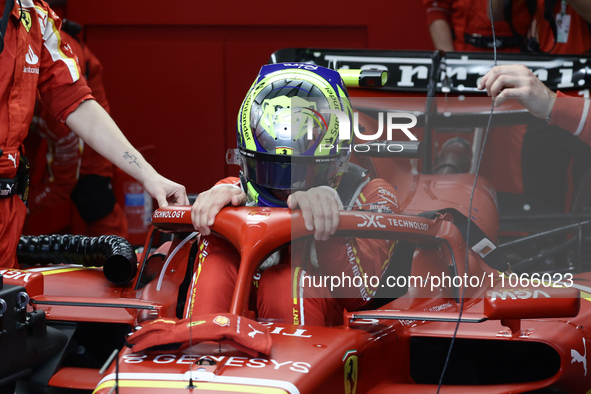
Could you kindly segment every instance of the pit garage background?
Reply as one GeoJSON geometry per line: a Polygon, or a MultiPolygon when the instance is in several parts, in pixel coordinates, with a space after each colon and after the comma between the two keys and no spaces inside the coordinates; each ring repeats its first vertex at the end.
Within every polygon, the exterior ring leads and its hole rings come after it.
{"type": "Polygon", "coordinates": [[[235,147],[235,123],[238,109],[259,68],[267,62],[271,53],[284,47],[352,48],[426,50],[433,49],[426,23],[425,11],[421,1],[400,0],[366,3],[350,0],[335,2],[312,0],[288,1],[199,1],[195,0],[167,1],[69,0],[66,5],[57,8],[61,15],[84,25],[83,38],[104,66],[104,82],[113,117],[130,140],[163,175],[185,185],[189,193],[197,193],[210,187],[218,180],[238,170],[225,164],[225,149],[235,147]]]}

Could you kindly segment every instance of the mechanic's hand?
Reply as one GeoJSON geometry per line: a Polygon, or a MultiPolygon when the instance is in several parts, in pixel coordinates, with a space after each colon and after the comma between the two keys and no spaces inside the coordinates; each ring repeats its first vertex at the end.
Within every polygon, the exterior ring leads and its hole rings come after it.
{"type": "Polygon", "coordinates": [[[335,233],[338,227],[340,219],[339,210],[343,210],[343,206],[335,190],[327,186],[319,186],[321,187],[312,188],[306,191],[295,192],[289,196],[287,202],[290,209],[294,210],[299,207],[301,209],[305,224],[308,231],[315,231],[314,236],[316,240],[328,240],[330,236],[335,233]]]}
{"type": "Polygon", "coordinates": [[[191,217],[194,228],[206,237],[211,233],[210,227],[214,224],[216,215],[226,206],[229,204],[236,206],[244,205],[247,201],[247,196],[241,189],[231,185],[221,185],[199,194],[191,210],[191,217]]]}
{"type": "Polygon", "coordinates": [[[550,116],[557,95],[549,89],[524,65],[503,65],[492,68],[480,81],[478,85],[478,90],[486,89],[489,96],[495,98],[495,106],[499,106],[509,98],[514,98],[535,116],[544,119],[550,116]]]}
{"type": "Polygon", "coordinates": [[[143,186],[150,196],[157,200],[159,207],[169,206],[169,204],[178,205],[190,205],[186,192],[185,187],[169,180],[159,175],[156,175],[145,181],[143,186]]]}

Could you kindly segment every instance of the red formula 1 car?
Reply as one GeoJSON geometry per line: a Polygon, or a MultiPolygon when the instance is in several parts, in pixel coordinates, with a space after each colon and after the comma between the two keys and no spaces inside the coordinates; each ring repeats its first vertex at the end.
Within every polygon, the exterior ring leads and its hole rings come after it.
{"type": "MultiPolygon", "coordinates": [[[[482,177],[473,188],[474,173],[432,174],[434,139],[436,103],[423,99],[423,109],[412,108],[412,102],[397,104],[396,110],[415,112],[424,131],[422,141],[399,143],[405,149],[379,150],[379,143],[371,143],[368,152],[358,152],[356,161],[392,184],[399,192],[398,198],[403,214],[368,211],[342,212],[337,236],[397,240],[387,271],[381,279],[373,310],[345,312],[343,326],[321,327],[265,321],[254,327],[240,324],[256,320],[256,312],[251,306],[251,283],[254,272],[267,256],[286,245],[312,238],[300,214],[286,209],[253,207],[227,208],[220,213],[212,230],[226,239],[240,252],[241,260],[230,311],[213,316],[196,316],[180,330],[185,333],[184,346],[151,348],[138,353],[124,342],[156,322],[175,326],[181,320],[189,282],[198,253],[188,207],[163,207],[153,214],[154,228],[137,260],[127,244],[119,239],[47,238],[24,239],[21,249],[22,261],[47,258],[74,263],[34,266],[21,270],[5,270],[0,306],[0,386],[9,387],[20,378],[18,390],[33,392],[40,388],[93,390],[97,393],[208,392],[257,393],[392,393],[396,392],[501,393],[536,392],[561,393],[584,393],[591,389],[591,372],[587,363],[588,327],[591,323],[591,274],[582,272],[585,220],[563,226],[564,217],[546,218],[559,228],[538,234],[515,228],[508,236],[532,234],[499,246],[499,213],[494,188],[482,177]],[[517,272],[508,270],[505,252],[519,253],[519,260],[538,258],[523,256],[525,247],[549,241],[566,243],[551,269],[517,272]],[[268,354],[252,354],[248,337],[254,339],[267,334],[272,344],[268,354]],[[213,339],[201,336],[200,326],[216,324],[226,333],[213,339]],[[175,234],[173,240],[156,247],[159,231],[175,234]],[[237,326],[249,331],[240,341],[235,338],[237,326]]],[[[371,112],[387,109],[391,102],[362,100],[354,104],[364,112],[359,121],[366,128],[375,127],[371,112]]],[[[543,252],[536,250],[546,261],[555,250],[543,252]]],[[[478,135],[470,135],[471,145],[478,144],[478,135]]],[[[166,344],[166,334],[156,333],[162,340],[166,344]]],[[[475,109],[468,114],[482,117],[475,109]]]]}

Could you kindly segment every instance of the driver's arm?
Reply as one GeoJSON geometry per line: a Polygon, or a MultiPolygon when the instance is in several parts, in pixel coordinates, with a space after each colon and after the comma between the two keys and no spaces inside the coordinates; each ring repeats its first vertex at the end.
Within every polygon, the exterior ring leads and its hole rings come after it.
{"type": "Polygon", "coordinates": [[[217,183],[210,189],[199,194],[191,210],[191,218],[195,230],[206,236],[211,233],[210,227],[214,224],[216,215],[225,207],[229,205],[236,206],[246,205],[247,200],[247,196],[240,186],[240,182],[238,178],[234,177],[229,177],[217,183]]]}
{"type": "MultiPolygon", "coordinates": [[[[366,306],[370,299],[374,296],[376,289],[375,285],[387,267],[395,242],[387,240],[364,238],[332,238],[325,242],[315,242],[315,246],[319,269],[321,275],[341,278],[346,277],[350,278],[361,277],[363,285],[359,287],[346,285],[333,290],[333,296],[339,298],[339,303],[348,310],[357,310],[366,306]]],[[[362,192],[356,201],[353,210],[361,212],[379,207],[385,212],[400,213],[395,189],[383,180],[377,179],[372,181],[363,188],[362,192]]]]}

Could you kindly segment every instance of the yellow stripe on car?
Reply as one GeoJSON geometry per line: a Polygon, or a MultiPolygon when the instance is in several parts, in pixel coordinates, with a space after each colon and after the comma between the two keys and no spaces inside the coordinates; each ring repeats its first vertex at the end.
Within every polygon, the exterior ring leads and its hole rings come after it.
{"type": "MultiPolygon", "coordinates": [[[[271,394],[287,394],[285,390],[271,387],[251,386],[235,384],[223,384],[193,381],[194,390],[203,390],[229,392],[271,394]]],[[[187,389],[188,382],[182,381],[164,381],[142,380],[119,380],[118,385],[123,388],[147,388],[170,389],[187,389]]],[[[115,380],[110,380],[101,384],[94,390],[93,394],[103,389],[113,387],[115,384],[115,380]]]]}

